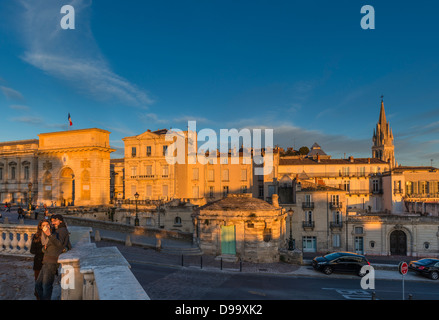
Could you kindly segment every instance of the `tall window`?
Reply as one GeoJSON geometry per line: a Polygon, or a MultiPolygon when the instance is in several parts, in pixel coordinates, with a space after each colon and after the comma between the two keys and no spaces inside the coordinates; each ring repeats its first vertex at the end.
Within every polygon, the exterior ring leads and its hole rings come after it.
{"type": "Polygon", "coordinates": [[[247,171],[246,169],[242,169],[241,172],[241,181],[246,181],[247,179],[247,171]]]}
{"type": "Polygon", "coordinates": [[[333,237],[333,246],[334,248],[338,248],[341,247],[340,234],[334,234],[333,237]]]}
{"type": "Polygon", "coordinates": [[[407,195],[409,195],[413,194],[413,185],[411,181],[407,181],[406,184],[406,191],[405,191],[407,195]]]}
{"type": "Polygon", "coordinates": [[[335,204],[339,204],[339,195],[331,195],[331,203],[335,204]]]}
{"type": "Polygon", "coordinates": [[[151,156],[151,146],[147,146],[146,149],[146,154],[147,156],[151,156]]]}
{"type": "Polygon", "coordinates": [[[193,168],[192,171],[192,179],[195,180],[199,180],[199,169],[197,168],[193,168]]]}
{"type": "Polygon", "coordinates": [[[333,222],[337,224],[340,224],[342,221],[342,213],[339,211],[334,211],[333,214],[333,222]]]}
{"type": "Polygon", "coordinates": [[[29,166],[25,166],[24,169],[24,180],[28,180],[30,176],[29,166]]]}
{"type": "Polygon", "coordinates": [[[167,178],[169,175],[169,167],[168,165],[164,165],[162,168],[162,177],[163,177],[167,178]]]}
{"type": "Polygon", "coordinates": [[[11,179],[14,180],[16,179],[16,168],[17,167],[13,166],[11,168],[11,179]]]}
{"type": "Polygon", "coordinates": [[[310,203],[311,205],[312,200],[312,196],[310,194],[306,194],[305,197],[305,203],[309,205],[310,203]]]}
{"type": "Polygon", "coordinates": [[[209,188],[209,197],[212,198],[214,197],[214,188],[215,187],[211,186],[209,188]]]}
{"type": "Polygon", "coordinates": [[[152,165],[146,165],[145,168],[146,174],[147,176],[151,176],[152,174],[152,165]]]}
{"type": "Polygon", "coordinates": [[[305,222],[311,224],[313,221],[313,212],[311,211],[305,211],[305,222]]]}
{"type": "Polygon", "coordinates": [[[132,157],[136,157],[136,147],[132,147],[132,152],[131,153],[132,157]]]}
{"type": "Polygon", "coordinates": [[[132,177],[136,177],[137,175],[137,167],[132,167],[131,170],[132,174],[131,175],[132,177]]]}
{"type": "Polygon", "coordinates": [[[229,187],[227,186],[223,186],[223,195],[224,197],[228,195],[229,191],[229,187]]]}
{"type": "Polygon", "coordinates": [[[163,156],[166,156],[166,153],[168,149],[168,147],[169,146],[165,145],[163,147],[163,156]]]}
{"type": "Polygon", "coordinates": [[[262,185],[258,187],[258,197],[263,199],[264,197],[264,186],[262,185]]]}
{"type": "Polygon", "coordinates": [[[214,182],[212,181],[216,180],[214,178],[214,169],[209,169],[208,172],[208,181],[214,182]]]}
{"type": "Polygon", "coordinates": [[[228,169],[224,169],[223,172],[222,180],[225,181],[229,181],[229,171],[228,169]]]}
{"type": "Polygon", "coordinates": [[[379,181],[377,180],[373,180],[373,192],[378,192],[379,190],[379,181]]]}
{"type": "Polygon", "coordinates": [[[0,167],[0,180],[3,180],[3,167],[0,167]]]}

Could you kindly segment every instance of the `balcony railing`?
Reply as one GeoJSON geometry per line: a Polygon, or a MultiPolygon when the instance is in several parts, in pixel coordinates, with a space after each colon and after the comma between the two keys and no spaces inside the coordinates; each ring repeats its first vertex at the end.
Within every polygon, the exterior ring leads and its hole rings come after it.
{"type": "Polygon", "coordinates": [[[343,206],[342,202],[331,202],[329,203],[330,209],[341,209],[343,206]]]}
{"type": "Polygon", "coordinates": [[[412,193],[405,195],[409,198],[439,198],[439,193],[412,193]]]}
{"type": "Polygon", "coordinates": [[[330,222],[330,228],[333,229],[338,229],[336,228],[341,229],[343,226],[343,222],[341,221],[337,221],[333,222],[330,222]]]}
{"type": "Polygon", "coordinates": [[[303,229],[314,229],[315,225],[315,222],[313,221],[303,221],[302,224],[303,229]]]}
{"type": "Polygon", "coordinates": [[[314,209],[314,202],[302,202],[302,209],[314,209]]]}

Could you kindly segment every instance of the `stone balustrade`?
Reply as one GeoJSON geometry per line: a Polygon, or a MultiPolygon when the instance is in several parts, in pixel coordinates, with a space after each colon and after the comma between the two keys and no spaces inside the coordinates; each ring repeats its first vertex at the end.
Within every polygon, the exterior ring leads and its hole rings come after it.
{"type": "Polygon", "coordinates": [[[21,256],[31,256],[30,251],[32,236],[36,231],[36,226],[22,225],[4,224],[0,226],[0,254],[14,255],[21,256]]]}
{"type": "MultiPolygon", "coordinates": [[[[97,248],[95,244],[90,242],[90,234],[93,228],[87,227],[69,226],[70,238],[73,249],[61,255],[58,260],[61,266],[61,300],[149,300],[148,296],[131,271],[129,264],[116,247],[97,248]]],[[[0,224],[0,255],[10,255],[32,257],[30,251],[32,236],[36,231],[37,226],[8,224],[0,224]]]]}

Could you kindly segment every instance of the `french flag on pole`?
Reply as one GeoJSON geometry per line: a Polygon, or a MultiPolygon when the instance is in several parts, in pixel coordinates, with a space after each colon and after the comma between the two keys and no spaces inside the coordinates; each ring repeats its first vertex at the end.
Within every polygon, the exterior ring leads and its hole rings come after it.
{"type": "Polygon", "coordinates": [[[70,112],[68,115],[68,120],[71,127],[73,124],[71,119],[70,112]]]}

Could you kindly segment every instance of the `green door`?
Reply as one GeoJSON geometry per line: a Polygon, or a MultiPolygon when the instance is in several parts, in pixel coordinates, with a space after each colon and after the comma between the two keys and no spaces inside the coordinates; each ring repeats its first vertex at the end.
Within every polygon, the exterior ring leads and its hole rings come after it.
{"type": "Polygon", "coordinates": [[[221,244],[222,254],[228,254],[235,255],[236,253],[236,247],[235,230],[235,226],[222,226],[221,229],[221,244]]]}

